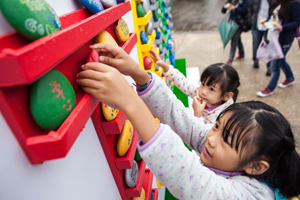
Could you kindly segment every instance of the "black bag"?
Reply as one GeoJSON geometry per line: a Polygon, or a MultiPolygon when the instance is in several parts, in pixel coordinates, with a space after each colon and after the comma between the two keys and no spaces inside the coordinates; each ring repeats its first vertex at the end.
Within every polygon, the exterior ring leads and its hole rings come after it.
{"type": "Polygon", "coordinates": [[[251,30],[252,26],[251,24],[250,17],[248,17],[242,18],[242,17],[238,15],[239,21],[239,23],[238,24],[243,32],[249,32],[247,31],[251,30]]]}

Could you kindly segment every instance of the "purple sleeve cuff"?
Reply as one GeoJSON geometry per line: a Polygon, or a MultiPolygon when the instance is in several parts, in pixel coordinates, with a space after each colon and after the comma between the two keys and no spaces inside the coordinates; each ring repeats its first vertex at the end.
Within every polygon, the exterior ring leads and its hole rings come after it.
{"type": "Polygon", "coordinates": [[[140,152],[144,151],[145,150],[150,146],[151,146],[151,144],[155,142],[156,139],[160,136],[164,129],[164,125],[162,124],[160,124],[160,127],[154,136],[145,144],[144,145],[142,141],[140,138],[137,144],[137,147],[140,152]]]}
{"type": "Polygon", "coordinates": [[[149,86],[144,90],[142,91],[137,90],[139,89],[136,90],[138,95],[143,95],[147,93],[153,86],[155,82],[156,76],[155,78],[155,74],[151,72],[152,74],[152,80],[149,86]]]}

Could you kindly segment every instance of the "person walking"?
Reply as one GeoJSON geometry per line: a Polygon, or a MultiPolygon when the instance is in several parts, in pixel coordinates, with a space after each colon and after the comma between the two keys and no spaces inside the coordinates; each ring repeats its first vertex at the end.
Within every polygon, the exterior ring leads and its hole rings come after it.
{"type": "Polygon", "coordinates": [[[296,35],[296,28],[300,26],[300,0],[275,0],[271,7],[269,15],[277,15],[281,21],[281,25],[275,25],[275,30],[279,31],[279,42],[281,46],[284,56],[282,59],[273,60],[270,64],[271,66],[271,77],[270,81],[268,85],[264,90],[257,92],[257,96],[261,97],[265,97],[273,94],[279,78],[280,76],[280,68],[284,73],[287,79],[282,83],[278,84],[278,87],[283,88],[293,85],[295,81],[292,70],[289,65],[286,61],[286,55],[291,47],[291,46],[296,35]]]}
{"type": "MultiPolygon", "coordinates": [[[[255,68],[259,68],[259,61],[256,56],[256,54],[258,47],[264,37],[264,40],[267,40],[267,28],[260,22],[263,20],[268,18],[270,5],[272,5],[272,0],[249,0],[248,13],[249,18],[250,16],[252,28],[253,50],[253,56],[252,58],[254,62],[253,63],[253,67],[255,68]]],[[[271,75],[270,63],[267,63],[267,70],[266,75],[269,76],[271,75]]]]}
{"type": "MultiPolygon", "coordinates": [[[[225,14],[228,11],[230,11],[230,15],[229,20],[233,21],[238,24],[240,23],[240,20],[246,18],[248,10],[249,0],[228,0],[223,7],[222,6],[221,12],[225,14]]],[[[233,36],[231,40],[231,44],[229,58],[227,62],[225,63],[228,65],[232,65],[234,58],[236,50],[236,47],[238,47],[238,51],[239,55],[236,58],[236,60],[243,59],[245,55],[244,54],[244,50],[243,45],[241,39],[241,35],[242,31],[241,27],[239,27],[233,36]]]]}

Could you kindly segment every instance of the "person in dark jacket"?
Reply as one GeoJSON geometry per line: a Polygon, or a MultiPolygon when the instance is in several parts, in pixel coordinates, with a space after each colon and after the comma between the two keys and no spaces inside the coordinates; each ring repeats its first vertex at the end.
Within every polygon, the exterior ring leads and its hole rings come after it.
{"type": "MultiPolygon", "coordinates": [[[[240,19],[246,18],[248,10],[249,0],[228,0],[221,10],[222,13],[226,13],[228,10],[230,13],[229,21],[230,19],[238,24],[240,23],[240,19]]],[[[236,59],[243,59],[244,57],[244,50],[241,38],[242,28],[241,30],[240,26],[233,36],[231,40],[231,46],[230,51],[229,58],[226,64],[231,65],[234,59],[236,48],[237,47],[238,47],[239,55],[236,59]]]]}
{"type": "Polygon", "coordinates": [[[286,61],[286,55],[290,48],[296,35],[296,28],[300,26],[300,0],[275,0],[271,7],[269,14],[269,16],[274,13],[272,12],[278,10],[278,16],[281,21],[281,25],[276,25],[274,30],[280,31],[279,38],[279,42],[281,46],[283,54],[284,54],[284,58],[271,61],[270,66],[271,64],[271,77],[270,81],[268,85],[264,90],[257,92],[257,96],[261,97],[265,97],[273,94],[279,78],[281,68],[284,73],[287,79],[282,83],[278,84],[278,87],[285,88],[295,83],[294,77],[291,69],[289,65],[286,61]]]}
{"type": "MultiPolygon", "coordinates": [[[[259,61],[256,56],[257,49],[263,38],[264,38],[265,41],[267,37],[267,28],[260,22],[263,20],[268,18],[269,13],[269,9],[272,4],[272,0],[249,0],[248,13],[248,15],[251,20],[252,29],[253,47],[253,56],[252,58],[254,62],[253,65],[254,68],[259,68],[259,61]]],[[[271,74],[270,64],[268,62],[267,67],[267,71],[266,75],[270,76],[271,74]]]]}

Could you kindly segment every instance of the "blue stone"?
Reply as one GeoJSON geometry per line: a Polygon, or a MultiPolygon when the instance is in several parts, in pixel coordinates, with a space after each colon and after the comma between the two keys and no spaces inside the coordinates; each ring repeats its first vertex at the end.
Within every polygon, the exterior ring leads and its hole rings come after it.
{"type": "Polygon", "coordinates": [[[161,37],[161,32],[158,30],[156,30],[156,39],[160,39],[161,37]]]}
{"type": "Polygon", "coordinates": [[[115,5],[117,5],[117,4],[116,0],[100,0],[100,1],[103,5],[105,8],[109,8],[115,5]]]}
{"type": "Polygon", "coordinates": [[[148,37],[147,33],[143,30],[144,31],[141,31],[140,35],[142,44],[147,44],[148,42],[148,37]]]}
{"type": "Polygon", "coordinates": [[[96,13],[100,12],[104,10],[103,6],[100,1],[101,0],[92,0],[94,1],[86,0],[79,0],[80,3],[89,10],[94,13],[96,13]]]}
{"type": "Polygon", "coordinates": [[[117,2],[118,4],[126,1],[124,0],[117,0],[117,2]]]}

